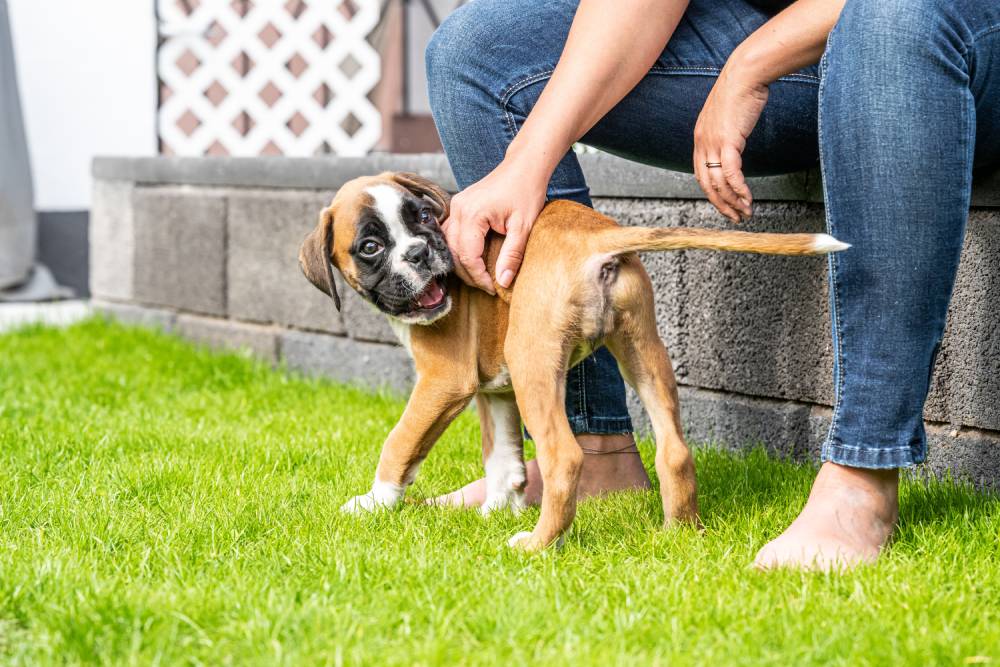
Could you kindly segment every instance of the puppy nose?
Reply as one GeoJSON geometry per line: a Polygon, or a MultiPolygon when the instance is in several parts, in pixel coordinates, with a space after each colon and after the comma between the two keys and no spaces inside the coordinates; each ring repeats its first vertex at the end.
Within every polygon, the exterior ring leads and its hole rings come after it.
{"type": "Polygon", "coordinates": [[[426,261],[429,255],[429,249],[426,242],[420,242],[410,247],[403,255],[404,260],[412,264],[420,264],[426,261]]]}

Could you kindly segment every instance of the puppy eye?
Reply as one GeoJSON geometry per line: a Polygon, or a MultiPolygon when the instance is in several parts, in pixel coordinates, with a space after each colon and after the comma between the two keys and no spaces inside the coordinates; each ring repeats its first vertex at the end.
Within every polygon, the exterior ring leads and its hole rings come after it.
{"type": "Polygon", "coordinates": [[[419,222],[422,224],[429,224],[434,221],[434,217],[432,213],[427,209],[422,209],[419,213],[419,222]]]}
{"type": "Polygon", "coordinates": [[[361,255],[369,256],[373,256],[377,254],[382,248],[380,244],[372,240],[368,240],[363,242],[360,248],[361,255]]]}

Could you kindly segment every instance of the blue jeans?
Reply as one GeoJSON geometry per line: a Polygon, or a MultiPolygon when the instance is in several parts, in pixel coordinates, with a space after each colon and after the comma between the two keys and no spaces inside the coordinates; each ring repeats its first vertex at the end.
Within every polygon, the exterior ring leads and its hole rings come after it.
{"type": "MultiPolygon", "coordinates": [[[[822,163],[829,231],[854,247],[830,258],[836,393],[834,416],[822,458],[853,467],[900,467],[922,462],[926,453],[922,410],[955,276],[969,203],[973,167],[995,162],[1000,151],[1000,4],[992,0],[848,0],[820,64],[784,77],[770,86],[769,101],[743,153],[747,175],[785,174],[822,163]]],[[[541,93],[561,53],[577,4],[576,0],[477,0],[453,13],[435,35],[427,49],[429,91],[435,120],[459,187],[465,188],[489,173],[497,164],[541,93]]],[[[583,143],[644,163],[690,173],[694,125],[708,92],[733,49],[770,17],[744,0],[692,0],[673,37],[643,80],[582,139],[583,143]]],[[[566,404],[574,432],[613,433],[631,430],[622,382],[613,357],[604,349],[569,373],[566,404]]],[[[575,155],[569,152],[559,164],[549,184],[548,196],[590,204],[589,192],[575,155]]]]}

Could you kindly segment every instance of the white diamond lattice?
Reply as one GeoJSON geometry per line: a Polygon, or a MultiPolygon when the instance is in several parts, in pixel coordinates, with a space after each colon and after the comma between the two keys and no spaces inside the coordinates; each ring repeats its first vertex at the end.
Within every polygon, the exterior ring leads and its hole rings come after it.
{"type": "Polygon", "coordinates": [[[297,18],[280,1],[246,3],[250,10],[242,17],[229,0],[202,0],[188,16],[176,0],[158,0],[162,44],[158,53],[158,75],[170,92],[158,111],[158,130],[161,141],[176,155],[204,156],[217,141],[230,156],[257,156],[276,146],[283,155],[308,156],[326,152],[347,156],[362,156],[371,150],[381,136],[381,117],[367,97],[381,77],[380,57],[366,39],[379,20],[378,0],[351,0],[354,12],[350,19],[339,9],[339,0],[316,0],[299,4],[304,9],[297,18]],[[177,65],[179,59],[189,50],[201,63],[188,75],[177,65]],[[258,35],[269,23],[277,29],[281,37],[269,48],[258,35]],[[297,78],[284,65],[297,54],[309,65],[297,78]],[[216,81],[227,91],[217,107],[204,93],[216,81]],[[270,108],[258,94],[270,83],[282,93],[270,108]],[[309,124],[298,137],[286,125],[298,112],[309,124]],[[232,123],[244,111],[252,120],[252,128],[244,136],[232,123]],[[178,122],[190,111],[200,122],[190,134],[182,130],[178,122]],[[254,65],[242,76],[232,64],[244,53],[254,65]],[[357,65],[350,79],[341,71],[340,64],[350,56],[357,65]],[[206,37],[213,24],[225,33],[215,47],[206,37]],[[331,95],[325,107],[313,97],[325,83],[331,95]],[[325,27],[330,35],[324,48],[312,36],[325,27]],[[358,129],[349,134],[341,124],[351,126],[350,115],[358,129]]]}

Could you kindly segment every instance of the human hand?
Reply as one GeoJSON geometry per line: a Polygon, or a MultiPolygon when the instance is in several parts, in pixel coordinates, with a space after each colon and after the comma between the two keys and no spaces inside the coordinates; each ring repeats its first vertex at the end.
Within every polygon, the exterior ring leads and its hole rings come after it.
{"type": "Polygon", "coordinates": [[[505,236],[496,266],[497,283],[508,288],[519,270],[531,229],[544,204],[548,179],[523,168],[516,162],[508,158],[481,180],[455,195],[451,200],[450,215],[442,227],[450,249],[456,261],[457,274],[467,283],[495,295],[492,279],[486,269],[483,256],[486,235],[490,229],[505,236]]]}
{"type": "Polygon", "coordinates": [[[752,195],[745,181],[742,169],[742,154],[748,137],[759,119],[768,99],[768,89],[766,85],[732,72],[728,64],[720,74],[707,99],[697,121],[694,132],[694,167],[696,178],[712,204],[724,215],[736,224],[752,215],[752,195]],[[722,164],[711,168],[706,164],[722,164]]]}

